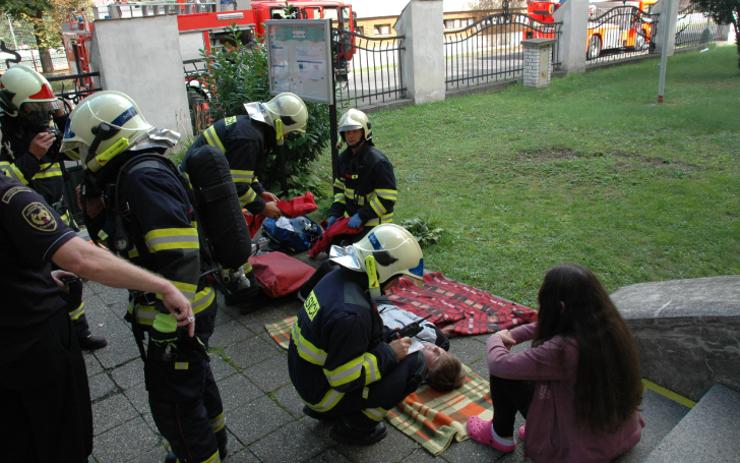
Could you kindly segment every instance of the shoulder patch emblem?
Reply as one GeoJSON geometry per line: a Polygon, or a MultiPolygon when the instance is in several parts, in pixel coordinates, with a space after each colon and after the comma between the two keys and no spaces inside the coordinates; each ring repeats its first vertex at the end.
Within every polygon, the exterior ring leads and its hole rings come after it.
{"type": "Polygon", "coordinates": [[[32,202],[23,208],[21,213],[26,222],[34,229],[44,232],[51,232],[56,230],[58,226],[55,218],[46,205],[39,202],[32,202]]]}
{"type": "Polygon", "coordinates": [[[22,186],[16,186],[7,190],[2,196],[1,201],[6,204],[9,204],[13,197],[17,194],[23,192],[29,192],[33,191],[30,188],[22,186]]]}
{"type": "Polygon", "coordinates": [[[320,308],[320,306],[316,296],[314,292],[312,291],[309,296],[305,301],[303,307],[310,320],[313,321],[320,308]]]}
{"type": "Polygon", "coordinates": [[[237,117],[235,116],[231,116],[224,118],[224,125],[227,126],[228,126],[237,122],[237,117]]]}

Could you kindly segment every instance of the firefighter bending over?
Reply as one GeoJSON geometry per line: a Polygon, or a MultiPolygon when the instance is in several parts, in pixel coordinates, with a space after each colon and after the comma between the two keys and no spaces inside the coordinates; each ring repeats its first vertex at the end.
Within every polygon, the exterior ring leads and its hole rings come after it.
{"type": "Polygon", "coordinates": [[[375,302],[381,295],[381,287],[402,274],[421,281],[423,274],[422,251],[417,241],[406,229],[394,224],[383,224],[376,227],[358,242],[343,249],[334,245],[330,258],[339,265],[322,279],[308,295],[292,329],[288,357],[290,379],[305,404],[304,413],[317,419],[336,419],[330,435],[336,440],[351,445],[368,445],[385,438],[386,430],[382,421],[387,411],[416,389],[425,376],[426,369],[424,357],[420,351],[408,356],[409,338],[396,339],[388,343],[384,342],[383,327],[375,302]]]}
{"type": "Polygon", "coordinates": [[[71,114],[64,135],[62,150],[71,157],[84,160],[85,170],[82,198],[90,235],[123,257],[165,277],[190,300],[196,323],[195,337],[189,337],[178,329],[164,308],[159,293],[130,291],[127,319],[131,325],[144,362],[144,373],[151,411],[158,430],[168,441],[175,455],[168,460],[192,463],[217,462],[226,455],[226,436],[221,398],[211,370],[207,351],[208,341],[213,331],[217,307],[215,293],[202,276],[209,269],[186,180],[163,154],[177,142],[180,134],[151,126],[144,118],[135,102],[128,95],[115,91],[103,91],[88,97],[71,114]],[[148,344],[144,349],[144,333],[148,334],[148,344]]]}
{"type": "MultiPolygon", "coordinates": [[[[225,154],[241,205],[254,215],[262,214],[267,217],[277,218],[282,214],[277,205],[278,197],[272,193],[265,190],[259,179],[259,174],[263,171],[268,153],[283,144],[284,138],[291,133],[305,133],[308,117],[308,113],[305,103],[296,94],[285,92],[277,95],[268,102],[251,102],[244,105],[248,115],[239,115],[227,117],[216,122],[202,133],[193,143],[187,153],[183,165],[187,164],[187,158],[204,150],[211,150],[214,155],[225,154]]],[[[229,305],[239,305],[245,313],[252,309],[259,290],[249,263],[245,263],[241,269],[228,269],[222,272],[222,279],[225,284],[225,302],[229,305]]]]}
{"type": "MultiPolygon", "coordinates": [[[[55,96],[49,83],[40,73],[22,65],[16,65],[6,71],[0,79],[0,171],[37,191],[60,215],[65,224],[77,229],[63,197],[64,182],[59,155],[59,144],[62,135],[57,126],[64,127],[67,117],[61,109],[55,111],[55,107],[62,103],[55,96]],[[62,113],[52,119],[52,112],[62,113]]],[[[82,298],[82,284],[80,279],[69,283],[72,289],[68,302],[68,312],[81,348],[85,350],[95,350],[107,346],[107,341],[102,337],[92,335],[85,314],[82,298]]]]}

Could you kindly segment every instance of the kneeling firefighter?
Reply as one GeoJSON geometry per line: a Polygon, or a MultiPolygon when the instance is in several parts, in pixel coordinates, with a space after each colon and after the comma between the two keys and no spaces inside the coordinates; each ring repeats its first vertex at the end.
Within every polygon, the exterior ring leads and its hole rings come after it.
{"type": "Polygon", "coordinates": [[[394,224],[380,224],[356,243],[345,248],[333,247],[329,258],[340,266],[324,276],[308,295],[292,329],[288,355],[290,379],[306,405],[304,413],[317,419],[336,419],[330,435],[337,441],[353,445],[368,445],[385,438],[386,430],[382,421],[387,411],[416,389],[424,377],[426,367],[422,353],[408,354],[409,338],[396,339],[387,344],[384,340],[382,321],[378,313],[375,301],[381,295],[381,287],[402,274],[419,280],[423,277],[422,251],[416,239],[404,228],[394,224]]]}
{"type": "MultiPolygon", "coordinates": [[[[152,415],[159,431],[168,440],[174,454],[170,459],[188,463],[217,462],[226,455],[226,436],[221,398],[212,373],[207,352],[208,341],[213,332],[217,307],[215,293],[204,275],[214,267],[204,234],[200,228],[204,223],[195,206],[208,189],[207,199],[233,206],[231,222],[241,224],[233,218],[241,215],[233,185],[229,182],[212,181],[204,187],[191,189],[187,180],[163,154],[179,140],[179,134],[168,130],[155,128],[145,120],[135,102],[126,94],[114,91],[103,91],[88,97],[71,114],[64,134],[62,150],[73,159],[83,159],[85,167],[82,203],[91,237],[121,256],[170,280],[191,302],[196,323],[194,338],[179,330],[156,293],[130,292],[127,319],[131,325],[145,365],[144,373],[152,415]],[[144,337],[149,340],[145,350],[144,337]]],[[[227,243],[232,253],[243,259],[248,256],[250,245],[245,226],[236,232],[248,238],[227,243]]],[[[227,167],[222,168],[222,178],[228,179],[227,167]]]]}
{"type": "MultiPolygon", "coordinates": [[[[282,215],[277,205],[277,196],[265,190],[259,179],[269,152],[282,145],[285,137],[292,133],[304,134],[308,118],[307,107],[300,97],[292,93],[285,92],[277,95],[267,102],[253,102],[243,105],[248,115],[232,116],[219,120],[207,129],[193,142],[184,159],[181,168],[191,176],[198,170],[191,159],[198,156],[205,158],[223,155],[228,162],[232,180],[236,188],[240,203],[250,214],[276,218],[282,215]]],[[[251,265],[245,260],[232,267],[224,265],[225,269],[220,276],[227,305],[239,305],[245,313],[253,308],[259,289],[252,273],[251,265]]]]}

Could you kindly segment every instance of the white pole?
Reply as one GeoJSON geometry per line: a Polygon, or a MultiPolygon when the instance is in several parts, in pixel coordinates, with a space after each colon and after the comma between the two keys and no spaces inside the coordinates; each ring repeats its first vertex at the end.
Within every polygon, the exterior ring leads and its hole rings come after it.
{"type": "Polygon", "coordinates": [[[9,24],[9,29],[13,40],[14,48],[17,51],[18,48],[16,38],[13,27],[11,19],[9,14],[5,14],[9,24]]]}
{"type": "Polygon", "coordinates": [[[669,28],[670,19],[666,16],[672,11],[671,5],[674,0],[664,0],[667,4],[667,8],[664,8],[659,19],[659,23],[662,30],[662,40],[659,77],[658,90],[658,95],[657,100],[660,105],[664,102],[665,83],[668,52],[669,28]]]}

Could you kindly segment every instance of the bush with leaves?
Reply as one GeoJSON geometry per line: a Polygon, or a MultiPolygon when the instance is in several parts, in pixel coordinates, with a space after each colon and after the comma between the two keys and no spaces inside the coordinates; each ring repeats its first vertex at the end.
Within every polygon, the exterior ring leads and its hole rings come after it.
{"type": "MultiPolygon", "coordinates": [[[[269,100],[269,73],[266,46],[262,43],[254,43],[249,45],[241,45],[232,51],[220,50],[205,57],[209,62],[208,71],[204,79],[211,94],[210,111],[214,120],[233,115],[246,114],[243,104],[248,102],[269,100]]],[[[268,186],[280,188],[283,194],[291,195],[310,190],[316,192],[319,179],[312,172],[313,163],[328,144],[330,128],[327,105],[307,103],[309,118],[305,136],[292,136],[287,138],[283,147],[269,155],[261,180],[268,186]]]]}
{"type": "Polygon", "coordinates": [[[407,219],[401,222],[400,225],[408,230],[417,240],[422,248],[423,248],[436,243],[440,240],[444,231],[442,228],[432,226],[422,219],[420,218],[413,218],[411,219],[407,219]]]}
{"type": "Polygon", "coordinates": [[[738,56],[738,66],[740,69],[740,0],[692,0],[692,2],[697,9],[711,16],[713,20],[719,24],[730,24],[734,27],[738,56]]]}

